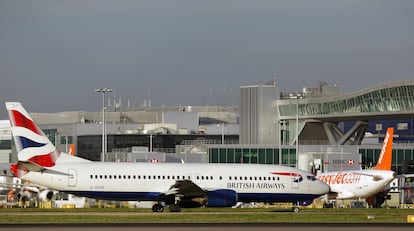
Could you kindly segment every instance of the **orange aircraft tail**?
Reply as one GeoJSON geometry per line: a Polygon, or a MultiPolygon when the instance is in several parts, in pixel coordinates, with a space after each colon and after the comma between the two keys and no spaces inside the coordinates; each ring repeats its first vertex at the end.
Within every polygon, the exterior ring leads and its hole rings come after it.
{"type": "Polygon", "coordinates": [[[379,170],[391,170],[392,158],[392,151],[393,137],[393,133],[394,129],[392,127],[387,129],[387,132],[384,139],[379,158],[377,163],[374,169],[379,170]]]}

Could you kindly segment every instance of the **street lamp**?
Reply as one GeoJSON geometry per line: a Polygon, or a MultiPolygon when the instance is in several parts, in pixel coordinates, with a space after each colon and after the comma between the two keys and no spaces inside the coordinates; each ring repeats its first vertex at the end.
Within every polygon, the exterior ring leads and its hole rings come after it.
{"type": "Polygon", "coordinates": [[[105,114],[105,93],[108,92],[112,92],[113,90],[114,89],[106,88],[99,88],[94,90],[96,91],[94,92],[98,92],[102,93],[102,152],[101,161],[104,162],[104,159],[107,147],[106,142],[106,133],[105,114]]]}

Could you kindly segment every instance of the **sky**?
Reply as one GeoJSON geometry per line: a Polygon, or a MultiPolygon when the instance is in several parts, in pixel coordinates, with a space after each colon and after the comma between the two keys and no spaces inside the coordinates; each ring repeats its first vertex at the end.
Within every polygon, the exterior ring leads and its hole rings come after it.
{"type": "MultiPolygon", "coordinates": [[[[107,97],[121,99],[123,104],[140,105],[149,97],[153,106],[194,105],[238,105],[240,86],[264,83],[273,80],[274,75],[281,92],[300,91],[303,86],[316,86],[320,81],[342,85],[345,92],[350,92],[382,83],[401,80],[414,79],[414,1],[408,0],[198,0],[0,0],[0,101],[21,101],[29,112],[98,111],[102,109],[102,93],[96,93],[93,89],[105,87],[115,89],[107,97]]],[[[3,105],[0,111],[0,119],[8,119],[3,105]]]]}

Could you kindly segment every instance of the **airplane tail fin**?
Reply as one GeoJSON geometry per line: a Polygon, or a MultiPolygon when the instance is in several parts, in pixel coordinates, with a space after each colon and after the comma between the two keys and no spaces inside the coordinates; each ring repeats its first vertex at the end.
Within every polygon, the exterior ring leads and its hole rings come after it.
{"type": "Polygon", "coordinates": [[[392,127],[387,129],[387,132],[384,139],[379,158],[377,163],[374,169],[379,170],[391,170],[392,158],[393,135],[394,130],[392,127]]]}
{"type": "Polygon", "coordinates": [[[61,152],[55,148],[55,147],[49,139],[37,125],[29,114],[19,102],[6,102],[6,107],[9,116],[13,137],[18,155],[18,160],[24,162],[28,161],[42,167],[53,167],[61,152]]]}

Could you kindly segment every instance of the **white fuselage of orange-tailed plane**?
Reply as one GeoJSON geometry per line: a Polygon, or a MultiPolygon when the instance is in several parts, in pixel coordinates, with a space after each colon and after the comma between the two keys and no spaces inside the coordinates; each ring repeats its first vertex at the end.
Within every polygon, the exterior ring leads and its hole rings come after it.
{"type": "Polygon", "coordinates": [[[313,174],[293,167],[269,165],[249,164],[159,163],[113,163],[93,162],[78,157],[63,153],[56,149],[20,103],[16,102],[6,103],[11,125],[19,162],[11,167],[15,175],[23,179],[52,189],[86,197],[110,200],[139,201],[154,201],[159,202],[152,207],[154,212],[162,212],[164,205],[170,205],[171,211],[180,211],[181,207],[194,207],[199,206],[220,207],[233,206],[238,202],[291,202],[297,205],[308,205],[316,198],[329,192],[329,186],[316,178],[313,174]]]}
{"type": "Polygon", "coordinates": [[[381,150],[377,164],[373,169],[355,170],[343,171],[329,172],[316,175],[318,179],[326,183],[330,186],[330,197],[333,197],[337,199],[353,199],[366,198],[379,192],[387,186],[395,177],[395,172],[391,170],[393,133],[393,128],[388,128],[381,150]]]}
{"type": "Polygon", "coordinates": [[[379,170],[373,170],[363,170],[331,172],[330,173],[322,174],[317,176],[318,179],[326,183],[330,186],[330,191],[336,194],[335,199],[353,199],[364,198],[368,197],[377,193],[386,187],[395,177],[395,173],[393,171],[379,170]]]}

